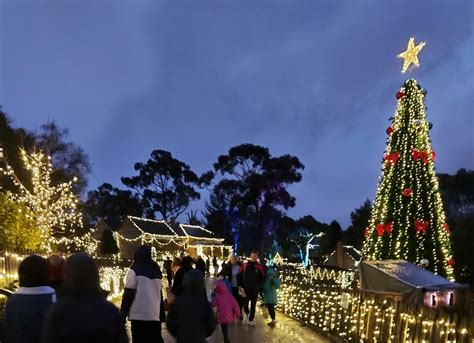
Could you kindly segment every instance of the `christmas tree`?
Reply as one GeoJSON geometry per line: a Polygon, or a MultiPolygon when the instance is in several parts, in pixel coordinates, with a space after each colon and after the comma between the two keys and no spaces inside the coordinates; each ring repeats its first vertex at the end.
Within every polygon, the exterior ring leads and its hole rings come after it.
{"type": "MultiPolygon", "coordinates": [[[[436,155],[432,149],[429,131],[432,125],[426,118],[424,101],[427,93],[414,78],[409,78],[395,95],[398,100],[396,115],[391,119],[391,126],[387,128],[387,146],[382,165],[382,171],[373,206],[364,244],[363,255],[369,260],[384,259],[403,259],[418,264],[428,261],[428,269],[436,273],[453,279],[453,263],[449,229],[447,225],[434,164],[436,155]]],[[[406,51],[398,56],[404,59],[403,73],[412,64],[419,66],[417,55],[425,43],[415,46],[411,37],[406,51]]]]}

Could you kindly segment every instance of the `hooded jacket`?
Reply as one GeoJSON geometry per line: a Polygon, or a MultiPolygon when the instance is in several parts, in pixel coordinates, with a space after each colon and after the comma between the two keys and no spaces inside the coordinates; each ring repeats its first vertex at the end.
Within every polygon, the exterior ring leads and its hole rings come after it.
{"type": "Polygon", "coordinates": [[[276,276],[275,272],[273,268],[268,268],[266,276],[262,286],[263,290],[263,297],[264,303],[269,304],[276,304],[277,302],[277,291],[281,284],[281,282],[276,276]]]}
{"type": "Polygon", "coordinates": [[[49,310],[46,318],[43,336],[44,343],[120,343],[128,342],[125,329],[121,321],[119,312],[115,306],[106,300],[106,292],[100,288],[98,271],[91,257],[84,253],[79,253],[68,258],[66,265],[66,272],[63,295],[49,310]]]}
{"type": "Polygon", "coordinates": [[[174,277],[172,288],[172,292],[177,296],[182,294],[183,290],[183,282],[184,276],[188,271],[193,269],[192,265],[193,261],[191,256],[186,256],[181,260],[181,264],[180,267],[176,273],[174,277]]]}
{"type": "Polygon", "coordinates": [[[157,263],[153,261],[151,253],[151,247],[145,245],[138,248],[135,253],[134,260],[126,279],[125,287],[120,310],[123,322],[127,316],[129,320],[154,321],[164,321],[165,317],[162,292],[162,274],[157,263]]]}
{"type": "Polygon", "coordinates": [[[177,338],[177,343],[200,343],[205,342],[205,338],[210,336],[214,331],[216,323],[212,309],[207,299],[202,295],[205,289],[204,278],[201,272],[194,270],[190,270],[184,275],[183,282],[183,293],[177,298],[168,315],[167,322],[167,326],[170,333],[177,338]]]}
{"type": "Polygon", "coordinates": [[[234,320],[240,318],[241,314],[240,309],[233,295],[229,292],[227,287],[223,281],[217,281],[215,287],[215,295],[212,301],[212,306],[217,308],[217,319],[219,324],[228,324],[234,322],[234,320]]]}

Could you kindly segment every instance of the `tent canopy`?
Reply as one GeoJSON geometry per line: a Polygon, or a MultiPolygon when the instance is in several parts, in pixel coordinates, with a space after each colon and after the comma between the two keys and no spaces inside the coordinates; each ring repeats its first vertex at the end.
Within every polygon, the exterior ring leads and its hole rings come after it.
{"type": "Polygon", "coordinates": [[[363,261],[359,264],[361,285],[361,290],[381,294],[394,294],[403,295],[406,300],[413,301],[419,303],[423,301],[423,293],[427,291],[442,291],[460,289],[465,288],[465,286],[448,280],[427,270],[421,268],[416,265],[403,260],[384,260],[382,261],[363,261]]]}

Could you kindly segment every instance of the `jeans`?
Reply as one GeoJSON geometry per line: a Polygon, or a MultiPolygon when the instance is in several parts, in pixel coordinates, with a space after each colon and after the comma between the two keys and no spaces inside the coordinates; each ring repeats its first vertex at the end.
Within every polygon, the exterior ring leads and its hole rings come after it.
{"type": "Polygon", "coordinates": [[[256,304],[258,295],[258,291],[256,290],[252,290],[244,289],[246,297],[245,300],[244,310],[246,314],[250,314],[249,319],[249,321],[253,321],[255,316],[256,304]],[[249,301],[250,303],[250,311],[249,308],[249,301]]]}

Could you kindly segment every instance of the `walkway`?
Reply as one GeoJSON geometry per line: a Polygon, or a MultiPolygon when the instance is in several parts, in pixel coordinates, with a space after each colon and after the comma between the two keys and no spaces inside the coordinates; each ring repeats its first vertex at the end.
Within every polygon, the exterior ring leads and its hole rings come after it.
{"type": "MultiPolygon", "coordinates": [[[[269,320],[264,319],[261,312],[267,310],[258,306],[260,305],[257,302],[257,311],[255,320],[256,326],[252,327],[245,323],[236,323],[229,326],[229,334],[231,343],[331,343],[329,339],[304,326],[299,322],[279,312],[276,313],[277,325],[275,328],[271,328],[266,324],[269,320]]],[[[206,341],[210,343],[218,343],[223,342],[220,326],[217,326],[214,334],[206,341]]],[[[163,336],[165,343],[172,343],[176,341],[166,329],[166,324],[163,324],[162,329],[163,336]]],[[[206,279],[206,287],[209,298],[212,287],[213,280],[206,279]]],[[[127,321],[127,329],[130,338],[130,322],[127,321]]],[[[120,306],[120,299],[117,299],[113,302],[120,306]]],[[[165,280],[163,286],[167,286],[165,280]]],[[[131,337],[129,342],[133,343],[131,337]]]]}
{"type": "MultiPolygon", "coordinates": [[[[251,327],[244,323],[238,323],[230,325],[229,330],[230,342],[235,343],[285,343],[328,343],[332,341],[316,333],[312,330],[303,326],[297,321],[277,312],[277,319],[278,323],[276,327],[272,329],[267,325],[263,317],[259,313],[256,317],[256,327],[251,327]]],[[[223,342],[222,334],[219,325],[212,336],[206,341],[210,343],[218,343],[223,342]]],[[[176,341],[166,330],[166,326],[163,324],[163,335],[165,343],[171,343],[176,341]]]]}

